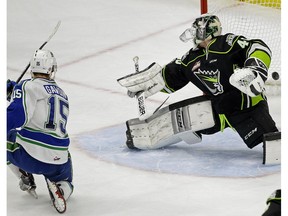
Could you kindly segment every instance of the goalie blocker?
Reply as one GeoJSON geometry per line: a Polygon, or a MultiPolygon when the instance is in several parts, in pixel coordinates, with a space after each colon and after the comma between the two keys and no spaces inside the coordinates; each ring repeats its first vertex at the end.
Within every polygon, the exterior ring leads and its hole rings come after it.
{"type": "MultiPolygon", "coordinates": [[[[195,144],[201,142],[202,138],[199,132],[206,129],[213,128],[215,124],[214,114],[212,109],[211,102],[206,96],[200,96],[198,97],[192,98],[175,103],[161,109],[147,119],[142,121],[137,118],[126,121],[127,130],[126,135],[127,139],[126,144],[130,149],[138,149],[143,150],[156,149],[183,141],[189,144],[195,144]]],[[[281,164],[281,132],[264,133],[263,140],[263,164],[270,165],[281,164]]]]}

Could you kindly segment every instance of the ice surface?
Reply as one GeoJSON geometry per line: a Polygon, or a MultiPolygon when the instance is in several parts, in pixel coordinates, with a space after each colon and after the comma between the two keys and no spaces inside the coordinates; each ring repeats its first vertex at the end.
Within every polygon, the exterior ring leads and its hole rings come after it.
{"type": "MultiPolygon", "coordinates": [[[[261,215],[266,206],[265,201],[273,191],[281,186],[281,177],[279,169],[269,170],[261,166],[260,149],[249,151],[244,146],[234,149],[223,145],[223,134],[213,137],[214,142],[222,144],[226,150],[221,152],[210,143],[211,149],[203,145],[192,146],[176,145],[161,151],[142,153],[130,151],[124,147],[124,124],[126,120],[137,117],[136,101],[126,96],[126,92],[115,80],[134,71],[132,58],[138,54],[140,69],[155,61],[162,65],[177,57],[181,57],[189,48],[189,44],[182,43],[177,37],[189,26],[194,16],[199,14],[199,1],[177,0],[121,0],[51,0],[47,1],[27,0],[23,1],[9,0],[7,4],[7,78],[16,79],[28,63],[32,54],[48,37],[58,20],[62,21],[59,30],[46,47],[54,52],[58,62],[57,82],[63,87],[70,99],[70,116],[67,128],[71,137],[71,153],[73,158],[75,191],[68,203],[66,215],[144,216],[148,215],[171,216],[179,215],[216,216],[252,216],[261,215]],[[205,155],[210,162],[200,169],[192,172],[185,166],[190,165],[189,155],[197,153],[205,155]],[[212,161],[226,157],[234,164],[232,167],[224,164],[228,170],[222,170],[212,161]],[[238,161],[242,176],[234,171],[238,161]],[[112,143],[113,148],[106,148],[105,141],[100,139],[107,139],[107,143],[112,143]],[[141,161],[147,167],[132,166],[141,161]],[[214,165],[216,169],[214,173],[209,165],[214,165]],[[89,141],[83,143],[89,134],[89,141]],[[171,161],[167,161],[166,155],[171,161]],[[265,173],[261,174],[264,168],[265,173]],[[236,158],[229,154],[234,154],[236,158]]],[[[36,175],[38,201],[18,189],[18,182],[11,172],[7,169],[7,215],[11,216],[58,215],[49,202],[49,196],[43,177],[36,175]]],[[[201,93],[191,85],[171,96],[167,103],[175,102],[201,93]]],[[[269,98],[272,114],[280,129],[281,125],[280,110],[280,97],[269,98]]],[[[155,108],[167,97],[159,93],[147,101],[151,109],[155,108]]],[[[202,166],[201,157],[193,162],[202,166]]],[[[228,137],[236,139],[231,133],[227,132],[228,137]]]]}

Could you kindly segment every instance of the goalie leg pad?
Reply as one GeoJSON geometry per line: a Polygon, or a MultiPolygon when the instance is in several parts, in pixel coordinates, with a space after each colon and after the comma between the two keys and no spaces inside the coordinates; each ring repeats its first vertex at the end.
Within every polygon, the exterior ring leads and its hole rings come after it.
{"type": "Polygon", "coordinates": [[[141,121],[138,119],[132,119],[126,122],[127,127],[128,129],[126,133],[127,137],[127,146],[132,149],[142,149],[140,150],[156,149],[176,143],[182,141],[178,136],[174,136],[174,133],[172,125],[171,114],[170,112],[167,112],[147,122],[147,120],[141,121]]]}
{"type": "Polygon", "coordinates": [[[274,132],[270,133],[264,134],[263,139],[263,164],[268,165],[274,165],[281,164],[281,132],[274,132]]]}
{"type": "Polygon", "coordinates": [[[126,134],[127,136],[127,146],[132,149],[156,149],[183,141],[189,144],[199,143],[202,140],[201,135],[198,134],[197,131],[213,127],[215,124],[211,105],[211,101],[202,96],[193,98],[179,102],[163,108],[144,121],[140,121],[139,119],[131,119],[126,122],[127,130],[126,134]]]}

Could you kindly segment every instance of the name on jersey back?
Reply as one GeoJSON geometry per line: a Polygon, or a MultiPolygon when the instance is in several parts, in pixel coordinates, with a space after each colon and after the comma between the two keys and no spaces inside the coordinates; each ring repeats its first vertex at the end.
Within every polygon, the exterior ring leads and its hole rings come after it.
{"type": "Polygon", "coordinates": [[[60,96],[67,100],[68,98],[64,91],[59,87],[54,85],[44,85],[44,87],[47,93],[50,94],[55,94],[60,96]]]}

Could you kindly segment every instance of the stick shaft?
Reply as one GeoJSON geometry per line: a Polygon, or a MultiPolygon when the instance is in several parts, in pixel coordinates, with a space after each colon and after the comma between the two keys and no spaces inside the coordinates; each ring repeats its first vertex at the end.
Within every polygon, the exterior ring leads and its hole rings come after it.
{"type": "MultiPolygon", "coordinates": [[[[136,94],[137,103],[138,107],[139,119],[142,120],[146,119],[148,113],[147,112],[145,100],[145,96],[144,91],[141,91],[136,94]]],[[[135,72],[138,73],[139,73],[139,57],[137,56],[136,55],[133,59],[135,67],[135,72]]]]}
{"type": "Polygon", "coordinates": [[[133,59],[135,67],[135,72],[138,73],[139,73],[139,64],[138,60],[139,62],[139,57],[137,56],[136,55],[133,59]]]}

